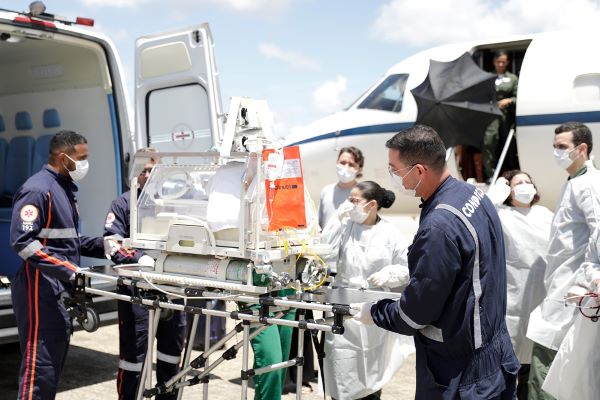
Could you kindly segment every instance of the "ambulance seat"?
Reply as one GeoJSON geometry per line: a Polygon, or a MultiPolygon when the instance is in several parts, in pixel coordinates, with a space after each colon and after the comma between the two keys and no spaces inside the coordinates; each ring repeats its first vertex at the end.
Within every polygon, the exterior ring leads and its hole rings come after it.
{"type": "Polygon", "coordinates": [[[31,169],[35,140],[29,136],[19,136],[12,138],[8,146],[6,161],[6,167],[4,171],[4,193],[11,195],[15,193],[19,188],[31,175],[31,169]]]}
{"type": "MultiPolygon", "coordinates": [[[[55,132],[51,134],[42,135],[38,137],[35,143],[32,167],[32,174],[37,173],[47,163],[49,154],[49,148],[50,142],[55,132]]],[[[57,109],[51,108],[53,109],[46,109],[43,114],[43,125],[45,129],[54,128],[58,128],[61,124],[59,115],[57,109]]]]}
{"type": "Polygon", "coordinates": [[[6,171],[7,167],[6,162],[8,143],[5,139],[1,138],[0,139],[0,194],[4,192],[4,178],[6,171]]]}
{"type": "Polygon", "coordinates": [[[0,117],[0,133],[5,131],[5,127],[4,120],[1,114],[0,117]]]}

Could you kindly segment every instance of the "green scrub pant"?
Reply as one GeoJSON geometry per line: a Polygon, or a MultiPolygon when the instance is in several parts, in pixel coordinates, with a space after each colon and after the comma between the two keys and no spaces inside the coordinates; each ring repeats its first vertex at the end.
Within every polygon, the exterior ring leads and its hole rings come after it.
{"type": "Polygon", "coordinates": [[[485,133],[483,141],[482,157],[483,159],[484,173],[487,180],[493,176],[498,160],[497,153],[498,155],[498,146],[502,122],[502,118],[498,118],[489,125],[485,133]]]}
{"type": "MultiPolygon", "coordinates": [[[[250,342],[254,353],[254,369],[260,368],[280,362],[287,361],[289,356],[292,332],[293,328],[285,326],[276,325],[272,325],[262,332],[250,342]]],[[[286,373],[286,369],[280,369],[275,371],[260,375],[254,376],[255,392],[255,400],[277,400],[281,399],[284,381],[286,373]]],[[[290,320],[294,320],[296,311],[292,310],[282,319],[290,320]]]]}
{"type": "Polygon", "coordinates": [[[547,348],[537,343],[534,343],[533,347],[529,378],[529,385],[528,400],[555,400],[555,398],[543,390],[542,386],[551,365],[557,353],[557,351],[547,348]]]}

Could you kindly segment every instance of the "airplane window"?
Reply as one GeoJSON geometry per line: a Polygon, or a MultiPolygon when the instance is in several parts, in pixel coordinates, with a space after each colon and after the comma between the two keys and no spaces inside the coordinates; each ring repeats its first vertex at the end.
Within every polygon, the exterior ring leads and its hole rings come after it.
{"type": "Polygon", "coordinates": [[[395,112],[400,112],[402,107],[403,97],[408,76],[408,74],[397,74],[389,76],[368,95],[357,108],[370,109],[374,109],[395,112]]]}

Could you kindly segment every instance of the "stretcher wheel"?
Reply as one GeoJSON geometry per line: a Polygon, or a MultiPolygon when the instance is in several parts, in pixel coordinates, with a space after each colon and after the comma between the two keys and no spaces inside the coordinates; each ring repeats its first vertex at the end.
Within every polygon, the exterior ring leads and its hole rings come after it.
{"type": "Polygon", "coordinates": [[[85,319],[79,321],[83,329],[88,332],[93,332],[97,330],[99,326],[99,322],[100,322],[98,314],[95,310],[91,308],[86,308],[86,314],[85,319]]]}

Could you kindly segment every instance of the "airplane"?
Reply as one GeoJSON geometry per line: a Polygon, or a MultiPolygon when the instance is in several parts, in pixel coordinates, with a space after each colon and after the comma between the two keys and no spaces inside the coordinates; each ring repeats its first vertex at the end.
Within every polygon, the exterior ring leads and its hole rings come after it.
{"type": "MultiPolygon", "coordinates": [[[[355,146],[362,150],[365,160],[362,180],[373,180],[385,187],[391,188],[387,165],[385,142],[395,134],[413,125],[417,115],[417,105],[410,90],[422,83],[428,72],[430,60],[451,61],[468,51],[480,67],[493,72],[493,53],[501,48],[508,52],[511,63],[508,70],[519,75],[516,114],[516,139],[521,170],[531,174],[541,196],[540,204],[554,210],[563,183],[568,177],[554,162],[552,144],[555,126],[568,121],[578,121],[590,126],[596,146],[600,145],[600,54],[595,51],[597,33],[582,31],[567,31],[503,37],[496,40],[476,41],[444,45],[419,52],[399,62],[391,68],[346,109],[312,122],[297,132],[285,138],[285,145],[300,145],[305,183],[312,198],[319,199],[320,191],[326,185],[337,181],[335,165],[339,149],[348,146],[355,146]]],[[[388,213],[413,215],[418,213],[419,199],[399,195],[388,213]]],[[[455,151],[447,160],[452,176],[462,179],[455,151]]],[[[595,146],[593,153],[600,154],[595,146]]]]}

